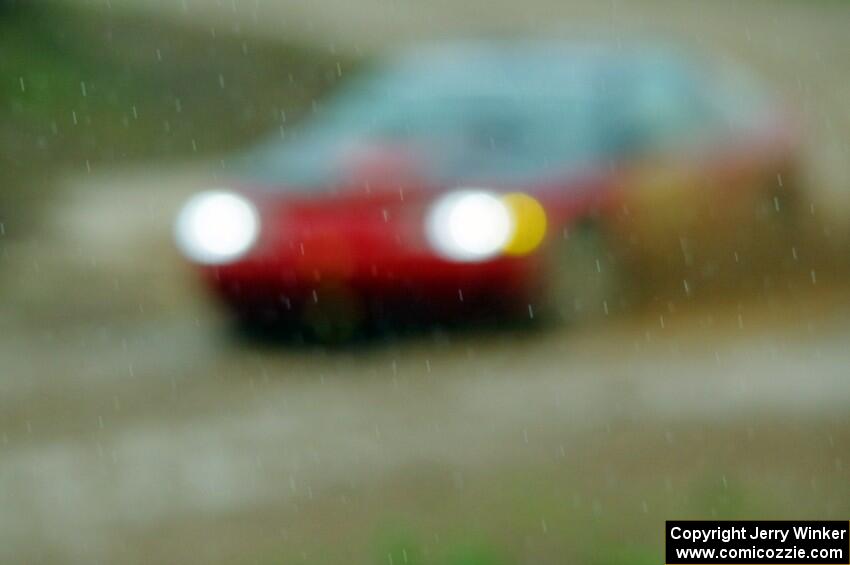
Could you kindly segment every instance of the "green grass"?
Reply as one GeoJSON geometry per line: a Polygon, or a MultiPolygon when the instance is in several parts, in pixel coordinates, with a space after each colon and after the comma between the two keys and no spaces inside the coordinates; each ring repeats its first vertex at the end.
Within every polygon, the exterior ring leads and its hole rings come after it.
{"type": "MultiPolygon", "coordinates": [[[[646,426],[597,436],[611,440],[607,444],[594,441],[572,447],[565,458],[548,462],[530,461],[525,465],[516,463],[466,473],[462,487],[455,482],[450,468],[408,469],[367,489],[344,489],[299,504],[299,511],[287,516],[271,512],[258,520],[284,527],[287,542],[279,543],[262,535],[241,541],[252,548],[260,563],[354,563],[428,565],[511,565],[523,563],[582,563],[590,565],[646,565],[663,562],[664,521],[671,519],[839,519],[850,510],[846,472],[831,460],[842,457],[847,449],[825,450],[818,440],[803,445],[803,438],[821,438],[831,424],[762,422],[758,445],[749,441],[742,422],[682,427],[674,444],[665,441],[662,426],[646,426]],[[632,447],[624,450],[620,437],[632,447]]],[[[835,443],[845,437],[847,432],[840,432],[835,443]]]]}
{"type": "Polygon", "coordinates": [[[156,20],[117,15],[105,8],[85,10],[49,3],[18,4],[16,8],[0,9],[0,179],[0,221],[15,227],[42,200],[54,172],[71,168],[84,171],[137,160],[165,161],[213,156],[244,144],[264,131],[289,124],[311,106],[311,101],[333,86],[355,65],[352,59],[336,54],[247,38],[225,30],[188,29],[156,20]]]}

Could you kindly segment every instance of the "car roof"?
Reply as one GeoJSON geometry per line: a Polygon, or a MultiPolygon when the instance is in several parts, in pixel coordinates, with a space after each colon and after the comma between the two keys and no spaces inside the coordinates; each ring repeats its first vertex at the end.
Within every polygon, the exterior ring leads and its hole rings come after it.
{"type": "Polygon", "coordinates": [[[391,57],[366,79],[373,86],[401,97],[480,96],[511,94],[523,96],[549,94],[560,97],[594,92],[581,88],[593,81],[597,92],[601,80],[611,82],[626,79],[631,81],[654,80],[660,77],[692,77],[694,59],[665,45],[645,43],[618,44],[549,40],[481,40],[419,45],[391,57]]]}
{"type": "Polygon", "coordinates": [[[683,47],[657,42],[644,41],[634,42],[608,42],[522,39],[518,40],[495,40],[470,40],[415,44],[388,59],[401,64],[440,65],[454,64],[466,66],[490,61],[543,62],[557,60],[571,63],[586,62],[597,64],[606,62],[663,61],[674,59],[681,60],[689,56],[683,47]]]}

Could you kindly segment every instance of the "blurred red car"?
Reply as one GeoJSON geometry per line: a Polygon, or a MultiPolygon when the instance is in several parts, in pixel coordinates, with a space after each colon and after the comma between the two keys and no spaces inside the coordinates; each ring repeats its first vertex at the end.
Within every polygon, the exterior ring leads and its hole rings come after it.
{"type": "Polygon", "coordinates": [[[176,222],[176,243],[218,296],[243,320],[253,324],[292,323],[324,338],[388,319],[445,320],[492,314],[566,318],[606,315],[633,300],[634,276],[660,272],[678,279],[685,292],[722,272],[726,261],[747,261],[742,234],[754,220],[780,214],[791,205],[797,153],[796,135],[782,109],[740,72],[654,46],[610,47],[557,42],[467,43],[419,49],[350,81],[304,122],[225,162],[230,180],[196,195],[185,204],[176,222]]]}

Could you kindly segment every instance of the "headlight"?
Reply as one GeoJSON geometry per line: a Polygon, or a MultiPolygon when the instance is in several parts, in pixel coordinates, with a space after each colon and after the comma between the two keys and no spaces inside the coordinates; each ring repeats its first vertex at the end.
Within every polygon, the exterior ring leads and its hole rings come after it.
{"type": "Polygon", "coordinates": [[[248,251],[255,242],[259,232],[259,217],[253,204],[239,195],[224,191],[208,191],[196,195],[189,199],[180,212],[176,221],[175,234],[177,245],[186,256],[195,261],[207,264],[222,264],[236,259],[248,251]]]}
{"type": "Polygon", "coordinates": [[[461,190],[444,196],[436,202],[430,210],[426,219],[426,232],[429,241],[436,251],[448,259],[460,261],[479,261],[488,259],[499,254],[510,240],[514,231],[514,221],[510,210],[499,196],[480,190],[461,190]]]}

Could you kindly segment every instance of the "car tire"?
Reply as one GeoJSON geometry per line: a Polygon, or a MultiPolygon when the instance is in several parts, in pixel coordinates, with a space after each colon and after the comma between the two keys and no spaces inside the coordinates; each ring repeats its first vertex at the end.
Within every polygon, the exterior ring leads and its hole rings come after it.
{"type": "Polygon", "coordinates": [[[359,295],[342,285],[327,284],[316,290],[314,298],[303,305],[301,313],[301,324],[307,337],[316,342],[328,344],[340,344],[348,342],[362,336],[368,325],[368,321],[363,301],[359,295]]]}
{"type": "Polygon", "coordinates": [[[772,230],[783,235],[793,234],[799,229],[799,225],[802,218],[803,194],[795,177],[786,174],[783,181],[783,175],[778,175],[775,184],[773,182],[762,192],[762,196],[756,204],[755,215],[757,223],[768,226],[772,230]]]}
{"type": "Polygon", "coordinates": [[[750,236],[751,254],[756,261],[762,261],[761,270],[768,274],[779,269],[781,274],[800,267],[796,260],[796,248],[806,244],[806,229],[804,211],[804,194],[793,176],[787,175],[784,180],[770,185],[763,191],[755,204],[753,225],[754,231],[750,236]]]}
{"type": "Polygon", "coordinates": [[[306,332],[300,322],[291,319],[291,312],[276,307],[270,308],[253,308],[245,310],[239,310],[232,313],[230,328],[234,337],[238,340],[247,344],[274,345],[285,343],[291,343],[296,344],[305,342],[306,332]]]}
{"type": "Polygon", "coordinates": [[[543,295],[543,303],[546,319],[559,324],[583,324],[599,322],[624,311],[631,301],[627,272],[619,258],[613,251],[604,231],[594,224],[583,223],[561,233],[549,245],[543,295]]]}

